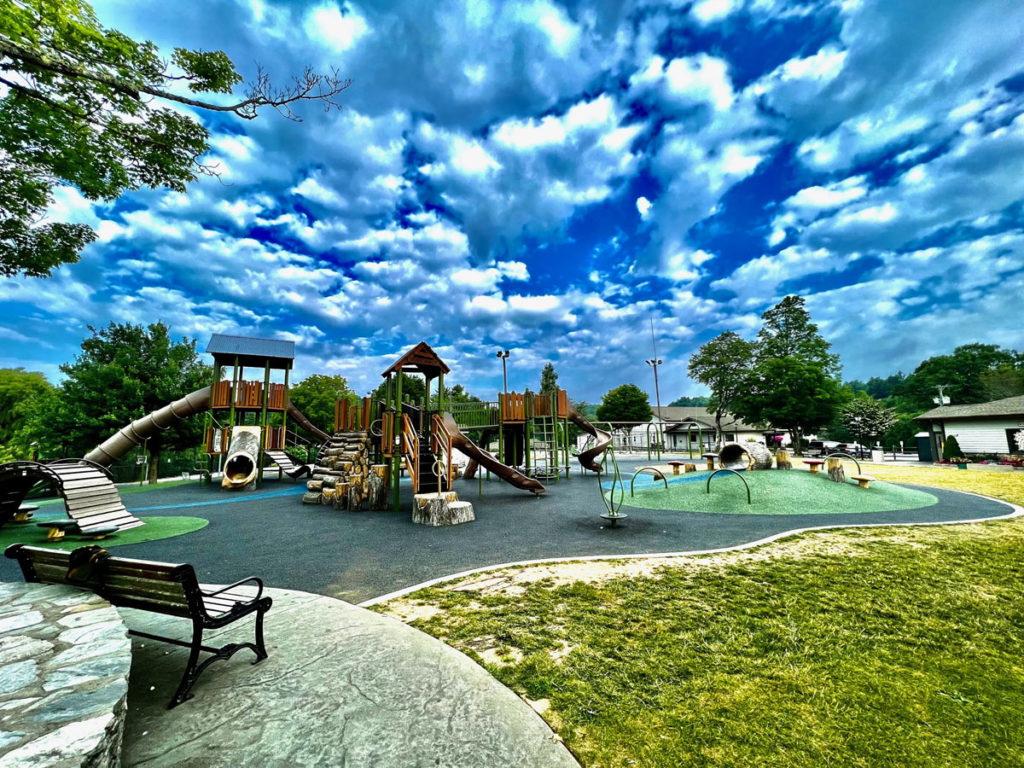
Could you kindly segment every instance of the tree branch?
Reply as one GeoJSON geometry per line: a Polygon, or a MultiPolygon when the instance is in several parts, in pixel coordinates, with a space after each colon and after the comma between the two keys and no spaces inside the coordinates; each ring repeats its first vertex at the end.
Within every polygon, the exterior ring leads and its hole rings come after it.
{"type": "Polygon", "coordinates": [[[318,74],[308,67],[301,77],[297,77],[289,89],[272,90],[268,75],[260,68],[246,98],[234,104],[221,105],[173,93],[154,86],[130,84],[111,74],[81,66],[18,46],[6,38],[0,37],[0,55],[24,62],[38,68],[70,77],[84,79],[107,86],[136,100],[141,100],[141,93],[206,110],[233,113],[245,119],[255,119],[259,108],[269,106],[288,119],[299,120],[289,106],[297,101],[316,100],[326,102],[327,108],[339,106],[332,98],[351,86],[351,80],[340,77],[335,69],[328,75],[318,74]]]}

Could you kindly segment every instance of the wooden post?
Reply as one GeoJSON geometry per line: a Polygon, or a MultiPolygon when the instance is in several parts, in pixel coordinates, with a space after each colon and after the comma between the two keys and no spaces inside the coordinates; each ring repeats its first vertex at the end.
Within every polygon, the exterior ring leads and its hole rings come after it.
{"type": "MultiPolygon", "coordinates": [[[[397,512],[400,507],[400,484],[401,464],[403,460],[402,451],[400,447],[398,451],[394,451],[392,471],[391,475],[392,489],[392,510],[397,512]]],[[[401,435],[403,422],[401,404],[402,386],[401,371],[399,371],[396,381],[395,404],[395,417],[396,421],[395,426],[397,434],[401,435]]]]}
{"type": "Polygon", "coordinates": [[[842,460],[838,458],[829,458],[827,461],[827,469],[829,477],[832,480],[839,483],[845,483],[846,480],[842,460]]]}

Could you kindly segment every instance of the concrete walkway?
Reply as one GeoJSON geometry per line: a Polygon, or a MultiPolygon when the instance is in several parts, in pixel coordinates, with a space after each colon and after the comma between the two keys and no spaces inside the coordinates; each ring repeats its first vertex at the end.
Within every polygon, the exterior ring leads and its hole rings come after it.
{"type": "MultiPolygon", "coordinates": [[[[395,767],[444,766],[448,768],[576,767],[576,761],[529,706],[468,658],[444,644],[393,619],[329,598],[296,591],[271,589],[274,603],[264,622],[269,659],[253,667],[249,650],[207,668],[194,688],[195,698],[170,711],[165,708],[184,667],[187,650],[133,637],[133,654],[122,760],[125,766],[368,766],[395,767]]],[[[191,631],[187,621],[120,608],[128,627],[183,638],[191,631]]],[[[253,620],[244,619],[203,639],[208,646],[252,639],[253,620]]]]}

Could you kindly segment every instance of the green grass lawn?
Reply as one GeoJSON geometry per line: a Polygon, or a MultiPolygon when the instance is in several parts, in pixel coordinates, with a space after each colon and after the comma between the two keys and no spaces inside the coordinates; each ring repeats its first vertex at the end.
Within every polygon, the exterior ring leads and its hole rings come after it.
{"type": "MultiPolygon", "coordinates": [[[[585,766],[993,766],[1024,765],[1024,520],[958,526],[851,530],[811,533],[748,551],[673,560],[640,573],[636,564],[609,567],[603,576],[590,564],[511,570],[423,591],[383,607],[474,657],[506,685],[531,700],[585,766]]],[[[876,477],[990,493],[1017,503],[1024,503],[1024,474],[914,470],[909,477],[871,468],[876,477]]]]}

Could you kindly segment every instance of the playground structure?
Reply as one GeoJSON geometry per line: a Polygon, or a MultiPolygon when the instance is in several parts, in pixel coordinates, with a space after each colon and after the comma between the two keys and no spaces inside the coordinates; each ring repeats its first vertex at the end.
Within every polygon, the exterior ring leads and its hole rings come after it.
{"type": "Polygon", "coordinates": [[[319,440],[326,441],[331,437],[311,423],[288,399],[288,380],[294,357],[294,342],[214,334],[206,349],[214,358],[213,382],[127,425],[87,454],[84,459],[106,468],[130,450],[142,445],[149,437],[192,415],[205,412],[204,449],[208,457],[207,476],[215,456],[226,456],[222,486],[237,490],[262,480],[267,451],[281,451],[287,445],[305,442],[295,433],[286,430],[289,418],[319,440]],[[246,367],[263,369],[263,382],[244,380],[246,367]],[[278,371],[283,372],[283,383],[271,383],[271,375],[278,371]],[[232,367],[232,379],[221,379],[228,365],[232,367]]]}

